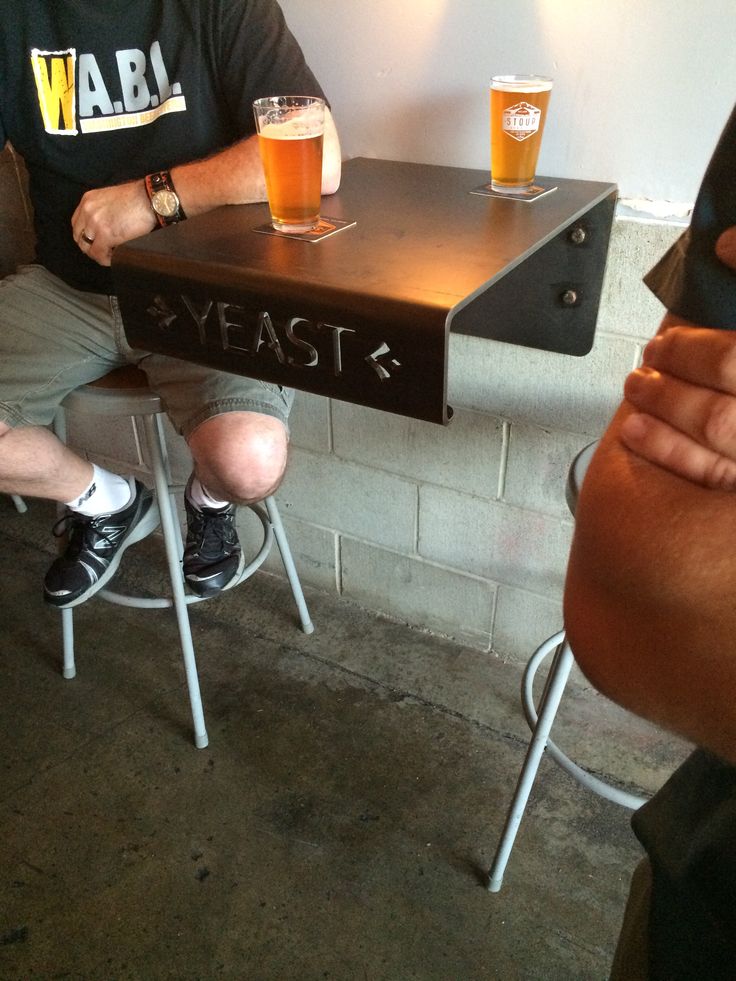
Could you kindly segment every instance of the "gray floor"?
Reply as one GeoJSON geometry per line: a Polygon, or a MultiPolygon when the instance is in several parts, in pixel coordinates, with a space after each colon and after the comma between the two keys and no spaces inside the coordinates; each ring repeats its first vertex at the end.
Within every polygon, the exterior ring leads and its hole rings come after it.
{"type": "MultiPolygon", "coordinates": [[[[545,759],[500,895],[488,894],[482,886],[527,741],[518,706],[519,668],[374,616],[324,594],[307,592],[317,632],[307,638],[297,628],[290,596],[283,582],[262,574],[235,591],[191,611],[211,746],[195,750],[173,619],[168,611],[140,612],[93,600],[76,612],[78,677],[66,682],[60,676],[59,616],[41,601],[40,583],[51,554],[51,507],[36,501],[22,517],[0,496],[0,568],[3,584],[0,681],[3,758],[0,788],[0,979],[234,979],[319,981],[483,981],[604,979],[609,965],[632,868],[640,853],[624,810],[592,796],[545,759]]],[[[570,687],[554,734],[579,761],[640,788],[654,788],[683,754],[683,747],[622,713],[582,685],[570,687]]],[[[161,543],[151,539],[130,550],[118,578],[137,588],[155,589],[161,543]]]]}

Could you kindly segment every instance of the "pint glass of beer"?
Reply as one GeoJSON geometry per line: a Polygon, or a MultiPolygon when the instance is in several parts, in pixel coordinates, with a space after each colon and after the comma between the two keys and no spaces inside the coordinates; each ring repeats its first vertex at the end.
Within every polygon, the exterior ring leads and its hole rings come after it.
{"type": "Polygon", "coordinates": [[[510,193],[522,193],[533,185],[553,80],[545,76],[503,75],[491,78],[490,95],[491,142],[491,182],[493,190],[510,193]]]}
{"type": "Polygon", "coordinates": [[[267,193],[273,227],[281,232],[298,233],[310,231],[317,227],[320,214],[325,103],[321,98],[309,96],[275,96],[256,100],[253,104],[261,158],[265,174],[267,193]]]}

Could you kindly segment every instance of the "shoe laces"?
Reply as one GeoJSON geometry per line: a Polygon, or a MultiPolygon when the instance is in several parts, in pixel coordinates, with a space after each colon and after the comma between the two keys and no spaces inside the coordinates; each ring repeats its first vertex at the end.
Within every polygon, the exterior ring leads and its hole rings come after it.
{"type": "Polygon", "coordinates": [[[67,551],[76,556],[83,550],[94,551],[97,543],[102,541],[109,545],[114,545],[113,541],[97,527],[97,518],[80,514],[69,510],[52,526],[52,533],[57,539],[68,535],[69,542],[67,551]]]}
{"type": "Polygon", "coordinates": [[[228,547],[236,546],[236,539],[234,531],[234,509],[228,507],[219,512],[211,509],[204,511],[191,506],[188,520],[189,530],[196,543],[197,551],[201,554],[218,554],[228,547]]]}

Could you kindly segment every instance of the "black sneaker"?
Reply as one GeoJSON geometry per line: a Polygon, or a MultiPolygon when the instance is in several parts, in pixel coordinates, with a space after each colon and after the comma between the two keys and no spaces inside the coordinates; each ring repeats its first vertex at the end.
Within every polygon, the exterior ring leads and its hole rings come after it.
{"type": "Polygon", "coordinates": [[[230,503],[221,509],[199,507],[191,503],[185,493],[185,505],[188,527],[183,560],[184,578],[191,591],[200,596],[209,597],[236,584],[244,567],[244,557],[239,542],[235,525],[236,507],[230,503]]]}
{"type": "Polygon", "coordinates": [[[70,511],[54,526],[54,534],[58,536],[68,533],[68,544],[65,552],[51,564],[44,581],[44,597],[47,603],[60,608],[73,607],[85,601],[105,585],[117,569],[123,553],[128,546],[142,539],[157,527],[159,520],[158,509],[153,500],[152,492],[136,480],[134,500],[123,510],[94,517],[89,517],[70,511]]]}

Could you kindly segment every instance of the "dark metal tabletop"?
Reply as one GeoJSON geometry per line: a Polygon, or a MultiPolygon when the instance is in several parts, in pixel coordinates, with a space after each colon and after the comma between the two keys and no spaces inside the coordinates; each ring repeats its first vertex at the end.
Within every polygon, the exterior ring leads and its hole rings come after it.
{"type": "Polygon", "coordinates": [[[598,182],[554,179],[555,190],[534,201],[505,200],[471,192],[488,182],[487,172],[362,158],[346,162],[340,192],[323,200],[323,216],[356,223],[320,241],[299,241],[254,231],[268,222],[267,204],[224,207],[120,246],[114,253],[113,270],[129,342],[140,347],[337,398],[442,423],[452,414],[445,403],[449,330],[574,355],[585,355],[592,345],[616,195],[616,186],[598,182]]]}

